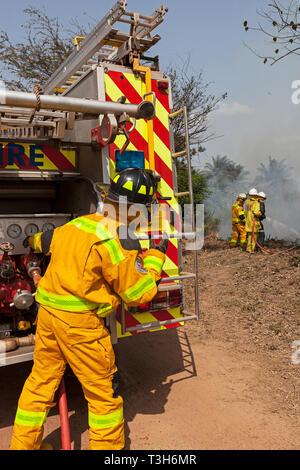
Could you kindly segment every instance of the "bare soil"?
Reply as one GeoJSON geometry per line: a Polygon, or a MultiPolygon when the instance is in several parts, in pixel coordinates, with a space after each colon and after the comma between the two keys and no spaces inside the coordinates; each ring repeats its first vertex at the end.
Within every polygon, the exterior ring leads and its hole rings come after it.
{"type": "MultiPolygon", "coordinates": [[[[285,246],[278,242],[268,242],[266,249],[279,254],[259,253],[250,254],[237,249],[229,249],[227,242],[215,239],[208,239],[203,250],[199,252],[198,262],[199,266],[200,309],[201,341],[209,340],[220,341],[231,347],[231,350],[245,358],[253,360],[260,367],[261,377],[256,387],[266,393],[265,388],[269,382],[276,398],[275,408],[296,420],[300,419],[300,368],[293,364],[291,357],[294,351],[292,347],[294,341],[300,340],[300,250],[285,246]]],[[[199,337],[194,321],[186,324],[185,330],[191,339],[199,337]]],[[[189,263],[189,256],[185,256],[186,268],[189,263]]],[[[185,291],[189,299],[190,286],[185,291]]]]}
{"type": "MultiPolygon", "coordinates": [[[[173,449],[178,450],[223,449],[299,449],[300,439],[300,365],[292,362],[293,342],[300,339],[300,298],[299,294],[300,254],[297,250],[288,255],[248,254],[238,249],[228,249],[228,243],[211,237],[199,253],[200,320],[187,322],[184,326],[122,339],[115,347],[120,376],[120,392],[123,396],[126,424],[126,449],[135,450],[173,449]]],[[[29,362],[1,368],[0,404],[0,450],[8,449],[18,397],[33,364],[29,362]]],[[[88,430],[87,409],[78,380],[68,371],[66,378],[72,449],[88,449],[88,430]]],[[[52,410],[45,426],[45,439],[57,449],[61,448],[59,412],[57,407],[52,410]]],[[[193,293],[188,281],[185,291],[186,301],[193,310],[193,293]]],[[[184,256],[185,270],[190,269],[192,255],[187,252],[184,256]]],[[[272,244],[276,250],[286,249],[279,244],[272,244]]]]}

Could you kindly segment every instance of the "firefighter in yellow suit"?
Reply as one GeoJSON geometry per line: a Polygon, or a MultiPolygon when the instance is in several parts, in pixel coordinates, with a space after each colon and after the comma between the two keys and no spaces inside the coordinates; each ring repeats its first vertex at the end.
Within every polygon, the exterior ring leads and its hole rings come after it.
{"type": "Polygon", "coordinates": [[[246,224],[245,226],[248,237],[247,242],[247,246],[246,251],[249,253],[254,253],[256,250],[256,244],[253,235],[253,231],[256,240],[257,240],[259,231],[261,227],[260,221],[261,213],[260,208],[260,204],[258,198],[258,194],[256,189],[252,188],[249,192],[249,196],[246,201],[245,206],[246,224]]]}
{"type": "Polygon", "coordinates": [[[240,237],[240,245],[243,250],[247,249],[246,248],[247,240],[247,233],[245,229],[245,218],[244,203],[247,197],[244,193],[238,195],[236,203],[232,207],[232,228],[233,232],[232,237],[230,243],[231,248],[237,247],[238,241],[240,237]]]}
{"type": "MultiPolygon", "coordinates": [[[[50,263],[38,286],[36,298],[39,306],[33,369],[25,384],[19,399],[10,450],[39,450],[42,444],[43,426],[50,410],[54,405],[53,401],[68,362],[81,384],[88,406],[90,450],[119,450],[124,448],[124,434],[123,401],[115,389],[115,375],[117,370],[110,336],[104,324],[104,318],[118,306],[122,299],[129,307],[148,302],[156,295],[169,240],[163,240],[155,249],[151,248],[142,255],[138,239],[118,237],[120,225],[118,220],[114,236],[107,228],[108,217],[96,213],[80,217],[55,230],[37,234],[26,240],[34,250],[51,255],[50,263]]],[[[105,202],[109,201],[117,208],[117,201],[125,196],[129,204],[136,203],[150,205],[156,192],[156,183],[151,173],[140,169],[128,169],[120,172],[112,183],[105,202]]]]}
{"type": "Polygon", "coordinates": [[[266,194],[263,192],[259,192],[258,195],[258,200],[260,204],[260,210],[261,214],[260,221],[260,228],[259,230],[257,242],[258,242],[257,249],[258,252],[262,252],[262,248],[264,247],[265,237],[265,235],[264,226],[262,221],[266,218],[265,210],[265,206],[266,194]]]}

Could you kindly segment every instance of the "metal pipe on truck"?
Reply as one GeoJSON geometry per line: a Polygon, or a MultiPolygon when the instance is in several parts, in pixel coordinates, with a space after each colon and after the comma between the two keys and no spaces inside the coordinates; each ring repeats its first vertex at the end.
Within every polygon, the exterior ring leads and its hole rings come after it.
{"type": "Polygon", "coordinates": [[[0,104],[6,106],[14,106],[33,109],[39,107],[40,109],[53,110],[59,110],[67,112],[75,112],[92,115],[106,115],[110,114],[119,115],[126,113],[131,117],[139,119],[145,119],[149,120],[154,118],[155,114],[155,109],[153,103],[145,100],[138,104],[125,104],[117,102],[104,102],[96,100],[92,100],[81,98],[65,97],[54,95],[39,95],[39,103],[36,95],[33,93],[10,91],[2,89],[0,92],[0,104]]]}

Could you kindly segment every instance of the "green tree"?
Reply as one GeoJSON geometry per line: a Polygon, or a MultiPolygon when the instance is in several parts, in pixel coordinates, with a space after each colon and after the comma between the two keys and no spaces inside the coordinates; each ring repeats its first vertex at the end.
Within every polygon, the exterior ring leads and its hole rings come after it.
{"type": "MultiPolygon", "coordinates": [[[[206,177],[201,173],[199,169],[192,168],[192,180],[194,199],[194,205],[200,204],[204,204],[205,200],[210,194],[206,177]]],[[[177,164],[177,175],[178,187],[180,192],[184,192],[189,191],[189,184],[187,174],[186,166],[182,164],[177,164]]],[[[204,227],[205,235],[216,228],[218,221],[211,212],[205,209],[204,206],[205,223],[204,227]]],[[[188,195],[180,198],[180,203],[184,214],[184,204],[189,204],[190,202],[188,195]]]]}
{"type": "Polygon", "coordinates": [[[281,160],[280,161],[276,159],[269,156],[269,160],[267,165],[261,162],[258,168],[257,167],[258,175],[255,181],[257,184],[262,183],[266,183],[272,186],[277,186],[283,183],[289,183],[292,178],[292,168],[286,163],[285,159],[281,160]]]}
{"type": "Polygon", "coordinates": [[[295,201],[295,197],[299,197],[298,187],[295,179],[293,175],[293,168],[288,165],[285,159],[279,160],[270,156],[267,164],[261,163],[257,169],[258,173],[253,184],[261,188],[268,194],[268,199],[277,200],[281,199],[287,202],[295,201]]]}
{"type": "MultiPolygon", "coordinates": [[[[209,193],[207,181],[204,175],[198,170],[193,168],[192,171],[192,178],[194,198],[194,204],[202,204],[209,193]]],[[[189,185],[187,176],[187,172],[185,166],[181,165],[177,168],[177,175],[179,191],[181,192],[185,192],[189,190],[189,185]]],[[[190,202],[188,196],[183,196],[185,197],[180,198],[180,202],[183,204],[187,204],[190,202]]]]}
{"type": "Polygon", "coordinates": [[[229,186],[236,182],[240,185],[244,184],[249,173],[248,171],[245,171],[243,166],[232,161],[226,156],[221,156],[212,157],[211,163],[206,163],[204,173],[208,181],[210,188],[217,190],[225,190],[229,186]]]}
{"type": "MultiPolygon", "coordinates": [[[[205,144],[216,137],[214,133],[210,128],[208,122],[209,115],[227,95],[225,93],[220,96],[216,96],[209,92],[210,83],[205,81],[203,72],[195,73],[191,70],[188,58],[183,67],[169,67],[166,73],[171,78],[172,90],[173,112],[186,106],[187,113],[191,160],[193,163],[193,156],[197,155],[205,150],[205,144]]],[[[208,187],[205,175],[195,169],[192,163],[192,178],[195,204],[201,204],[208,195],[208,187]]],[[[184,122],[182,115],[172,120],[172,124],[174,140],[174,144],[176,152],[184,150],[186,145],[186,140],[184,122]]],[[[189,187],[188,180],[187,162],[185,157],[176,159],[176,166],[179,192],[187,192],[189,187]]],[[[180,198],[180,204],[187,204],[189,201],[187,197],[180,198]]]]}

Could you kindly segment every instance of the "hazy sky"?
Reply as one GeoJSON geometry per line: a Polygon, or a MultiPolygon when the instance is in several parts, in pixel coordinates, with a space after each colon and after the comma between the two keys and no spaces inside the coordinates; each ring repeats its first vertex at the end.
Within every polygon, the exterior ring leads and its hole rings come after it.
{"type": "MultiPolygon", "coordinates": [[[[267,8],[268,0],[139,0],[128,0],[128,10],[149,14],[163,3],[169,8],[164,23],[155,31],[161,35],[162,39],[152,51],[152,55],[160,54],[161,69],[168,65],[182,64],[188,55],[194,73],[202,70],[206,81],[211,82],[210,93],[218,95],[227,92],[229,97],[211,119],[211,130],[221,137],[207,144],[206,152],[200,156],[204,164],[213,155],[226,155],[237,162],[244,164],[249,170],[254,170],[261,161],[267,162],[269,155],[281,159],[286,159],[294,168],[299,180],[300,170],[299,146],[300,142],[300,105],[291,104],[292,82],[300,79],[300,57],[292,57],[272,66],[266,65],[246,48],[243,41],[258,50],[271,52],[274,48],[272,43],[269,47],[266,37],[255,32],[244,33],[243,22],[246,18],[250,24],[255,25],[258,20],[257,9],[267,8]]],[[[115,2],[111,0],[102,0],[68,1],[54,0],[50,2],[29,0],[15,0],[11,2],[5,2],[5,9],[1,8],[0,29],[5,29],[11,37],[22,40],[23,31],[21,26],[24,19],[23,9],[30,4],[39,7],[44,6],[49,16],[59,16],[62,22],[67,23],[76,16],[81,23],[87,22],[88,17],[99,20],[115,2]]]]}

